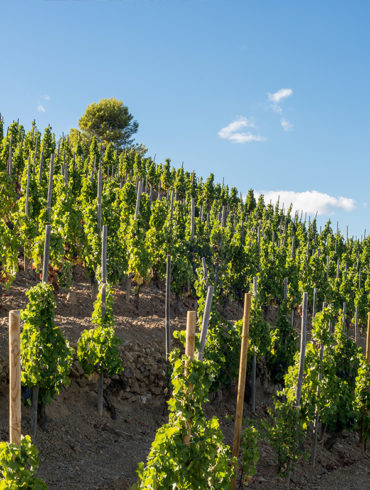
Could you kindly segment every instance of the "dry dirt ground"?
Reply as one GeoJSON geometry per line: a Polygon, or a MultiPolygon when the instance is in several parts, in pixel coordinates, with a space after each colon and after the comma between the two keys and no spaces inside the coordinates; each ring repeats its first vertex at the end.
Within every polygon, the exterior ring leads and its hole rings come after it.
{"type": "MultiPolygon", "coordinates": [[[[164,326],[164,289],[148,286],[141,292],[138,310],[131,297],[130,304],[126,302],[124,288],[116,288],[114,300],[115,331],[122,340],[121,352],[124,369],[123,375],[105,383],[105,391],[108,395],[103,416],[99,417],[97,411],[97,387],[95,379],[86,379],[77,363],[73,367],[71,384],[46,409],[48,420],[44,429],[39,428],[35,442],[39,450],[40,460],[39,474],[51,489],[65,490],[80,489],[128,489],[136,480],[137,463],[145,460],[158,427],[167,421],[165,397],[164,326]]],[[[361,455],[357,435],[345,432],[329,452],[319,443],[316,468],[312,469],[309,460],[300,462],[292,474],[290,488],[305,489],[330,489],[363,490],[370,489],[370,455],[361,455]]],[[[90,283],[81,269],[75,269],[71,294],[61,290],[56,292],[56,323],[74,347],[83,329],[91,327],[90,319],[93,305],[90,283]]],[[[27,302],[25,291],[37,281],[20,273],[10,289],[0,297],[0,440],[8,440],[8,310],[24,308],[27,302]]],[[[287,481],[277,476],[277,466],[272,449],[265,441],[259,443],[260,458],[257,474],[250,483],[249,489],[287,488],[287,481]]],[[[220,419],[227,443],[231,444],[233,428],[232,416],[235,411],[236,397],[235,386],[227,391],[218,392],[206,409],[209,415],[217,415],[220,419]]],[[[261,419],[265,415],[274,387],[257,388],[257,413],[252,415],[246,403],[244,411],[246,417],[261,419]]],[[[181,329],[185,327],[186,310],[194,308],[194,301],[188,297],[171,312],[172,328],[181,329]]],[[[229,320],[241,319],[242,311],[239,305],[233,305],[226,310],[229,320]]],[[[29,433],[30,409],[22,408],[22,433],[29,433]]],[[[269,311],[269,320],[274,321],[277,312],[269,311]]],[[[296,317],[297,329],[300,321],[296,317]]]]}

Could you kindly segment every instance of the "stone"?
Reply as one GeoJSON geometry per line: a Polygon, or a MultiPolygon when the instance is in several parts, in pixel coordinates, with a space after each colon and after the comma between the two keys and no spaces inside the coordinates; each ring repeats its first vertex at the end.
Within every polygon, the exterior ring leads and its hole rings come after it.
{"type": "Polygon", "coordinates": [[[75,292],[73,291],[69,291],[67,295],[67,303],[69,303],[71,305],[76,305],[77,303],[77,296],[75,292]]]}

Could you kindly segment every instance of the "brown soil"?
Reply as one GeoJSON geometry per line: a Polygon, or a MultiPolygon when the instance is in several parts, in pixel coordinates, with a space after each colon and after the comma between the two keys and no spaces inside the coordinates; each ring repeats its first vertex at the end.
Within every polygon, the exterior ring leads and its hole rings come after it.
{"type": "MultiPolygon", "coordinates": [[[[124,288],[117,288],[115,292],[114,312],[116,332],[122,340],[121,352],[124,369],[123,374],[105,382],[105,391],[108,395],[103,416],[99,417],[97,411],[97,379],[86,379],[76,361],[73,366],[71,384],[46,409],[48,420],[44,429],[39,428],[35,442],[39,450],[40,460],[39,474],[51,489],[128,489],[135,482],[137,463],[145,460],[158,427],[167,421],[165,397],[164,315],[164,288],[145,287],[140,295],[139,310],[135,305],[135,298],[126,303],[124,288]]],[[[343,433],[330,452],[319,442],[316,467],[313,471],[309,460],[298,463],[292,475],[290,489],[370,489],[370,463],[368,455],[360,454],[357,434],[343,433]]],[[[83,329],[91,327],[90,319],[93,305],[90,283],[81,268],[74,270],[74,281],[69,296],[67,291],[56,291],[56,322],[65,336],[74,347],[83,329]]],[[[0,439],[8,441],[8,310],[24,308],[27,302],[25,291],[37,281],[20,273],[8,292],[0,298],[0,439]]],[[[288,482],[277,475],[277,467],[271,447],[266,442],[260,442],[260,460],[257,474],[250,483],[249,488],[286,488],[288,482]]],[[[235,386],[229,390],[216,394],[206,408],[208,415],[218,415],[228,444],[232,441],[233,423],[231,419],[235,411],[236,397],[235,386]]],[[[254,417],[245,404],[245,416],[259,419],[266,415],[267,406],[271,404],[272,386],[259,386],[257,392],[257,412],[254,417]]],[[[183,329],[185,325],[186,311],[195,307],[194,299],[186,298],[171,311],[171,324],[173,329],[183,329]]],[[[241,319],[243,308],[233,303],[227,308],[226,316],[231,320],[241,319]]],[[[22,433],[29,433],[30,410],[23,407],[22,433]]],[[[271,322],[277,315],[273,309],[267,315],[271,322]]],[[[297,328],[300,321],[296,318],[297,328]]]]}

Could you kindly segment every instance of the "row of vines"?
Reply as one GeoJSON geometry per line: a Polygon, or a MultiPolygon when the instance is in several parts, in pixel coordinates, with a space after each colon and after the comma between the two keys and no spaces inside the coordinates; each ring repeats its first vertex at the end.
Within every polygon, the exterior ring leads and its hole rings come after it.
{"type": "MultiPolygon", "coordinates": [[[[17,121],[5,129],[0,118],[0,288],[9,288],[21,266],[27,274],[39,274],[43,281],[28,292],[29,304],[23,313],[22,352],[22,380],[25,402],[34,407],[34,430],[45,406],[69,381],[69,373],[74,353],[54,322],[53,287],[67,289],[72,285],[74,265],[81,265],[87,270],[94,291],[99,290],[92,317],[93,329],[82,332],[76,355],[86,374],[98,373],[101,387],[103,378],[122,371],[114,329],[112,309],[112,288],[125,283],[128,297],[132,289],[137,307],[142,287],[151,284],[162,285],[166,275],[166,257],[171,258],[171,290],[176,300],[186,294],[197,298],[199,325],[209,324],[204,352],[196,361],[175,348],[170,355],[172,393],[169,423],[159,429],[147,462],[139,467],[140,488],[228,488],[233,479],[235,462],[223,438],[217,419],[207,420],[202,409],[210,393],[231,385],[238,377],[242,322],[229,323],[225,313],[231,300],[242,303],[245,291],[253,291],[247,372],[251,373],[252,412],[255,406],[255,381],[257,365],[264,364],[272,381],[279,389],[268,417],[257,429],[255,421],[247,423],[242,438],[243,482],[253,476],[258,458],[256,446],[258,437],[267,437],[275,449],[281,473],[290,475],[295,461],[301,456],[308,433],[312,439],[313,455],[319,427],[332,436],[345,429],[359,431],[363,442],[369,434],[369,367],[358,344],[366,326],[370,302],[370,237],[343,237],[339,230],[333,231],[330,221],[320,230],[315,219],[303,220],[301,215],[283,207],[265,203],[262,195],[256,200],[252,189],[243,197],[236,189],[216,183],[212,173],[206,181],[181,167],[176,170],[168,159],[161,165],[133,150],[117,153],[111,144],[102,149],[95,137],[88,148],[82,140],[72,147],[67,137],[57,140],[49,126],[42,135],[34,123],[28,133],[17,121]],[[294,311],[307,316],[307,304],[312,314],[312,339],[304,348],[304,363],[294,327],[294,311]],[[271,305],[278,311],[273,327],[266,320],[271,305]],[[206,312],[206,298],[211,285],[213,299],[206,312]]],[[[102,409],[102,387],[99,396],[99,413],[102,409]]],[[[185,343],[184,332],[177,337],[185,343]]]]}

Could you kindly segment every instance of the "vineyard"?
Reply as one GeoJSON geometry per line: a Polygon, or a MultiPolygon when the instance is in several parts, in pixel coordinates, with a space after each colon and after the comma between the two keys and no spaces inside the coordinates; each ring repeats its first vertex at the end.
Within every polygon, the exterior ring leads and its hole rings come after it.
{"type": "MultiPolygon", "coordinates": [[[[316,219],[264,201],[263,194],[256,199],[252,189],[243,197],[236,188],[215,182],[213,173],[205,180],[179,166],[176,170],[168,159],[161,165],[136,148],[117,152],[112,143],[103,148],[96,138],[71,142],[68,137],[57,139],[50,126],[42,133],[34,124],[28,133],[18,121],[5,128],[0,117],[0,237],[1,395],[1,436],[0,455],[3,488],[80,488],[191,489],[266,488],[328,488],[336,482],[329,478],[337,472],[349,488],[362,488],[370,472],[366,444],[370,429],[370,237],[353,238],[328,223],[320,228],[316,219]],[[7,340],[11,322],[21,331],[19,339],[22,416],[21,434],[7,430],[9,386],[11,402],[14,370],[8,369],[7,340]],[[351,484],[355,467],[359,478],[351,484]]],[[[20,408],[15,401],[19,416],[11,409],[12,422],[20,424],[20,408]]]]}

